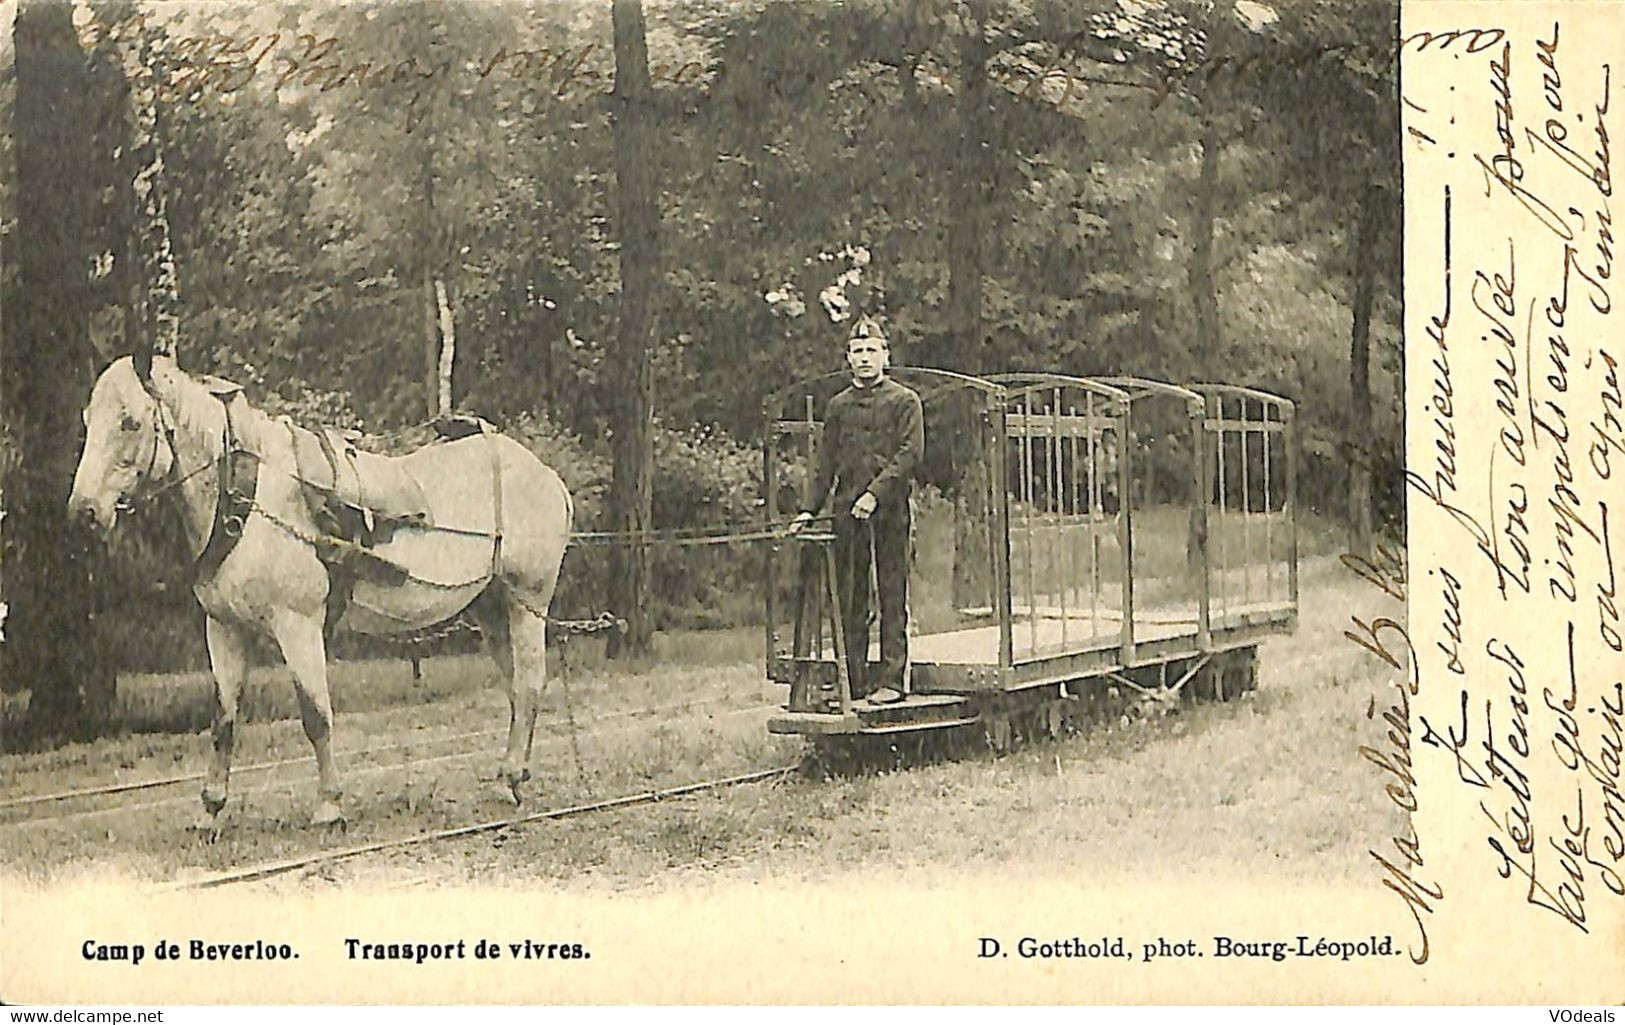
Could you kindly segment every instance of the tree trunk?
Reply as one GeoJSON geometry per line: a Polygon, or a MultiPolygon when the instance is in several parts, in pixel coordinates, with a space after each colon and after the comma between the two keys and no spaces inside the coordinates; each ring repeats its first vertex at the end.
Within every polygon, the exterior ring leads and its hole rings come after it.
{"type": "Polygon", "coordinates": [[[949,368],[972,373],[989,370],[983,363],[983,299],[985,264],[982,243],[992,155],[988,140],[989,90],[986,67],[990,52],[984,33],[986,18],[982,0],[970,0],[968,22],[960,38],[959,53],[960,61],[957,106],[956,146],[949,163],[951,177],[948,190],[950,201],[947,260],[949,268],[948,306],[950,350],[945,361],[949,368]]]}
{"type": "MultiPolygon", "coordinates": [[[[652,419],[653,387],[651,358],[657,331],[655,302],[659,281],[660,221],[653,149],[652,96],[641,0],[613,0],[613,20],[615,61],[614,128],[621,281],[620,310],[611,387],[617,388],[610,405],[614,412],[613,460],[610,499],[615,529],[637,535],[650,529],[652,514],[652,419]]],[[[609,652],[612,657],[647,653],[651,645],[652,624],[649,614],[650,583],[647,547],[631,541],[611,547],[612,611],[626,620],[629,628],[624,636],[611,635],[609,652]]]]}
{"type": "Polygon", "coordinates": [[[154,352],[175,356],[178,349],[181,299],[167,201],[163,147],[164,136],[159,118],[160,96],[167,79],[153,44],[155,29],[138,19],[132,6],[122,28],[123,35],[135,34],[136,47],[132,50],[127,39],[124,49],[126,75],[131,85],[129,100],[135,129],[133,162],[136,172],[132,185],[135,203],[138,298],[135,345],[144,346],[150,343],[154,352]]]}
{"type": "Polygon", "coordinates": [[[116,308],[121,318],[117,335],[99,342],[98,357],[105,361],[130,350],[140,331],[141,297],[140,255],[138,237],[141,213],[135,201],[133,185],[138,157],[132,114],[133,97],[125,52],[130,42],[120,34],[134,29],[137,8],[133,0],[105,0],[97,5],[94,14],[100,31],[98,45],[87,55],[93,94],[100,98],[92,145],[105,201],[99,207],[99,218],[94,229],[111,258],[110,272],[101,280],[99,293],[91,298],[91,309],[116,308]]]}
{"type": "Polygon", "coordinates": [[[1349,550],[1355,554],[1369,555],[1372,545],[1373,523],[1371,502],[1373,455],[1370,449],[1372,434],[1372,403],[1370,387],[1370,324],[1374,298],[1376,269],[1375,254],[1379,223],[1380,190],[1372,184],[1362,191],[1357,218],[1350,361],[1351,414],[1349,435],[1351,450],[1349,488],[1349,550]]]}
{"type": "MultiPolygon", "coordinates": [[[[14,414],[13,397],[8,388],[0,396],[0,694],[21,689],[21,681],[8,674],[9,655],[4,643],[11,591],[6,582],[6,564],[12,555],[5,520],[10,508],[6,496],[12,482],[16,451],[12,418],[14,414]]],[[[7,302],[14,280],[10,254],[5,245],[5,232],[0,230],[0,382],[11,380],[12,363],[8,346],[7,302]]],[[[9,222],[15,209],[14,169],[0,151],[0,223],[9,222]]]]}
{"type": "Polygon", "coordinates": [[[90,220],[100,198],[91,177],[95,159],[90,140],[94,101],[68,4],[23,0],[15,17],[16,102],[13,127],[16,163],[17,238],[6,254],[17,263],[16,289],[0,364],[5,413],[20,458],[5,483],[4,558],[8,608],[1,675],[13,684],[31,687],[29,732],[50,738],[92,736],[112,714],[116,678],[95,638],[93,574],[98,551],[64,511],[83,434],[79,414],[89,393],[94,368],[87,319],[90,220]]]}
{"type": "MultiPolygon", "coordinates": [[[[959,77],[955,115],[955,148],[949,159],[948,302],[948,349],[944,362],[951,369],[974,373],[995,369],[985,366],[984,306],[985,255],[982,243],[993,155],[989,142],[990,91],[986,68],[991,52],[985,38],[986,12],[983,0],[973,0],[966,8],[967,21],[959,40],[959,77]]],[[[954,602],[959,608],[986,605],[991,599],[990,553],[986,541],[987,492],[990,478],[986,449],[969,437],[953,453],[955,475],[961,485],[955,517],[954,602]]]]}

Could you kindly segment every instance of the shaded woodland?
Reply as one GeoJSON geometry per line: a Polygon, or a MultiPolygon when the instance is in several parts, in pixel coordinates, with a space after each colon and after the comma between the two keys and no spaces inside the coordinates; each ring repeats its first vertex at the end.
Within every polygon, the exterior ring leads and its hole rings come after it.
{"type": "MultiPolygon", "coordinates": [[[[727,0],[229,5],[19,0],[0,24],[0,351],[5,629],[0,679],[52,720],[93,732],[121,668],[169,668],[201,658],[201,624],[184,574],[150,537],[102,551],[62,515],[80,442],[79,414],[98,370],[143,334],[171,333],[183,367],[240,381],[257,404],[306,422],[356,426],[385,449],[423,440],[451,337],[450,403],[512,431],[558,469],[577,496],[578,530],[726,527],[758,519],[760,398],[786,380],[837,369],[852,317],[882,316],[899,362],[975,372],[1030,369],[1217,380],[1278,391],[1299,403],[1302,507],[1344,523],[1354,548],[1400,523],[1399,140],[1395,3],[1137,2],[1133,0],[852,0],[839,4],[727,0]]],[[[562,615],[616,611],[633,621],[623,646],[637,652],[656,628],[736,625],[752,616],[753,556],[582,548],[568,556],[562,615]]]]}

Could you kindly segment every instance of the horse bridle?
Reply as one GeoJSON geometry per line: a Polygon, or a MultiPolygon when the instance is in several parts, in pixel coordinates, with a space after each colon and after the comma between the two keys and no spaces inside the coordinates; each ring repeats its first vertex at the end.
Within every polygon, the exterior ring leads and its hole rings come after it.
{"type": "MultiPolygon", "coordinates": [[[[114,505],[120,513],[133,514],[139,512],[141,503],[149,503],[165,492],[182,484],[213,466],[220,465],[227,456],[225,452],[218,458],[204,462],[187,473],[177,476],[179,458],[175,443],[175,427],[165,413],[162,400],[148,391],[148,395],[153,401],[152,426],[153,444],[146,469],[141,473],[137,487],[128,496],[122,496],[114,505]],[[171,458],[170,468],[161,481],[153,480],[159,454],[163,447],[167,447],[171,458]],[[141,488],[140,483],[148,484],[148,488],[141,488]]],[[[223,436],[223,448],[227,445],[223,436]]]]}

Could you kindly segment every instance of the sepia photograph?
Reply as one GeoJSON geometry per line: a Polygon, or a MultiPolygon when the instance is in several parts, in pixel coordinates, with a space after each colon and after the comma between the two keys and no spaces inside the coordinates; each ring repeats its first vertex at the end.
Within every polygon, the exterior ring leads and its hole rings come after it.
{"type": "Polygon", "coordinates": [[[1608,511],[1625,445],[1609,297],[1609,33],[1620,4],[1572,4],[1573,28],[1511,5],[1297,0],[290,0],[8,0],[0,5],[0,876],[0,997],[9,1003],[927,1003],[1618,1002],[1596,969],[1625,954],[1618,638],[1608,511]],[[1475,972],[1486,935],[1526,929],[1469,912],[1479,888],[1510,902],[1563,978],[1475,972]],[[1548,789],[1505,749],[1573,770],[1548,789]],[[1562,292],[1535,293],[1554,258],[1562,292]]]}

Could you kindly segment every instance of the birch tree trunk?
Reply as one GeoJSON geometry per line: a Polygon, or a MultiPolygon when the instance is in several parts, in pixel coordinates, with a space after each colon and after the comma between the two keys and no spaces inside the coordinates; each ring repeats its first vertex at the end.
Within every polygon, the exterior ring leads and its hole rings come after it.
{"type": "Polygon", "coordinates": [[[430,119],[426,118],[415,130],[422,135],[419,186],[419,208],[417,257],[423,332],[421,345],[424,373],[426,406],[429,417],[439,416],[443,410],[439,397],[442,344],[439,329],[438,306],[435,293],[438,249],[440,244],[438,219],[435,207],[434,158],[434,127],[430,119]]]}
{"type": "Polygon", "coordinates": [[[144,346],[150,339],[153,351],[174,357],[178,349],[181,299],[167,205],[162,128],[159,115],[160,99],[166,80],[162,58],[155,47],[156,31],[139,18],[132,4],[131,15],[118,25],[118,35],[123,38],[126,75],[131,87],[130,99],[134,128],[134,197],[136,205],[136,232],[135,247],[138,258],[138,311],[135,344],[144,346]]]}
{"type": "Polygon", "coordinates": [[[439,331],[441,342],[438,362],[437,385],[437,396],[438,414],[442,416],[450,414],[453,408],[453,376],[456,352],[454,317],[444,281],[438,278],[434,281],[434,294],[439,317],[439,331]]]}

